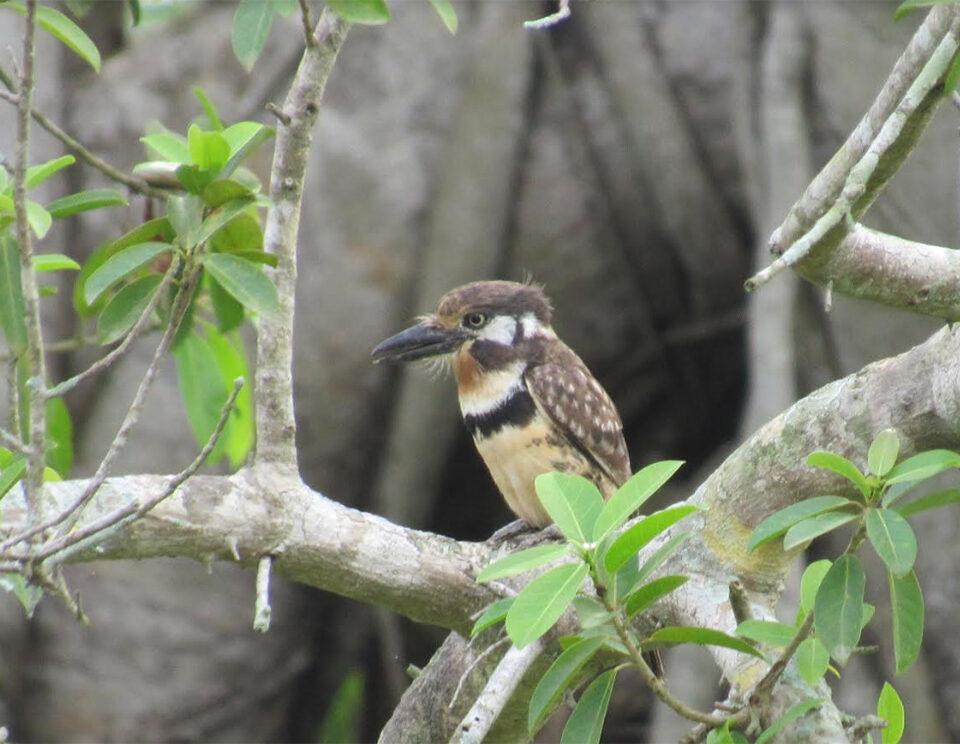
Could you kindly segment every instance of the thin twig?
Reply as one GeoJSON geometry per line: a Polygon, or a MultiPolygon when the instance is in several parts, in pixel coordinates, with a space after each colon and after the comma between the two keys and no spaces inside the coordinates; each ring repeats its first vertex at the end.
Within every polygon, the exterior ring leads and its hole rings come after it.
{"type": "Polygon", "coordinates": [[[104,370],[120,358],[131,346],[133,342],[147,326],[154,311],[162,298],[166,296],[166,290],[175,276],[181,261],[179,254],[174,252],[173,258],[160,284],[134,325],[127,333],[121,343],[110,352],[96,361],[85,370],[45,390],[43,394],[47,398],[59,397],[71,391],[80,383],[104,370]]]}
{"type": "Polygon", "coordinates": [[[224,429],[241,390],[245,383],[242,377],[234,381],[234,388],[221,410],[219,419],[212,433],[196,458],[184,469],[170,479],[162,491],[139,506],[133,501],[97,520],[54,541],[41,547],[29,556],[32,560],[42,560],[55,555],[58,563],[64,562],[71,556],[88,548],[92,542],[101,540],[121,527],[142,517],[173,494],[185,481],[192,477],[213,451],[224,429]]]}
{"type": "Polygon", "coordinates": [[[28,349],[27,348],[29,409],[27,442],[30,449],[24,485],[29,524],[37,524],[43,520],[43,512],[40,500],[43,483],[46,428],[45,406],[40,393],[45,381],[45,368],[37,275],[33,263],[33,249],[26,202],[26,177],[30,147],[30,110],[34,88],[36,25],[36,0],[27,0],[25,7],[26,20],[23,44],[23,62],[17,102],[17,145],[15,157],[13,196],[28,349]]]}
{"type": "Polygon", "coordinates": [[[494,651],[510,641],[509,637],[505,635],[489,645],[473,659],[461,675],[456,686],[453,694],[447,706],[447,710],[453,710],[465,684],[473,670],[486,658],[494,651]]]}
{"type": "Polygon", "coordinates": [[[273,558],[269,555],[265,555],[259,560],[256,581],[256,596],[253,627],[258,632],[265,633],[269,630],[272,612],[269,595],[270,579],[272,570],[273,558]]]}
{"type": "MultiPolygon", "coordinates": [[[[93,336],[68,338],[45,343],[45,351],[47,354],[56,353],[66,353],[75,351],[79,349],[100,344],[99,340],[93,336]]],[[[0,353],[0,362],[4,362],[16,359],[10,351],[0,353]]]]}
{"type": "Polygon", "coordinates": [[[0,438],[9,449],[18,454],[26,456],[29,456],[31,450],[29,446],[24,444],[19,437],[15,435],[3,428],[0,428],[0,438]]]}
{"type": "Polygon", "coordinates": [[[308,48],[314,47],[317,43],[313,30],[314,26],[307,0],[298,0],[299,4],[301,21],[302,21],[305,43],[308,48]]]}
{"type": "Polygon", "coordinates": [[[524,27],[533,30],[541,30],[552,27],[567,19],[571,15],[570,6],[570,0],[559,0],[557,11],[541,18],[524,22],[524,27]]]}

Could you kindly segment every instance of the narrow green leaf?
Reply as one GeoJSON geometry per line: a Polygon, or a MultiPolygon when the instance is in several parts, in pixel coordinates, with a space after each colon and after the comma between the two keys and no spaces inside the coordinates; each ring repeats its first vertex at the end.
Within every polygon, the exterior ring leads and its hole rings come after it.
{"type": "MultiPolygon", "coordinates": [[[[960,454],[949,450],[941,449],[935,449],[921,452],[899,463],[891,470],[886,479],[888,485],[903,482],[921,481],[934,476],[948,469],[960,467],[960,454]]],[[[884,505],[888,505],[885,498],[884,505]]]]}
{"type": "Polygon", "coordinates": [[[949,96],[955,91],[960,80],[960,54],[955,54],[946,74],[943,85],[944,95],[949,96]]]}
{"type": "Polygon", "coordinates": [[[852,555],[842,555],[828,571],[819,588],[814,605],[816,634],[832,656],[840,665],[845,665],[860,638],[865,580],[864,570],[858,558],[852,555]]]}
{"type": "Polygon", "coordinates": [[[808,699],[791,707],[772,725],[763,731],[755,740],[755,744],[765,744],[769,741],[787,726],[808,712],[822,705],[824,701],[821,699],[808,699]]]}
{"type": "Polygon", "coordinates": [[[779,622],[754,619],[749,619],[740,623],[735,631],[736,635],[761,643],[765,643],[777,647],[786,647],[792,642],[797,630],[793,627],[779,622]]]}
{"type": "Polygon", "coordinates": [[[450,0],[430,0],[434,9],[440,17],[446,27],[451,34],[456,34],[458,27],[458,20],[456,12],[450,0]]]}
{"type": "Polygon", "coordinates": [[[202,197],[207,208],[213,210],[229,202],[237,200],[247,200],[251,204],[255,195],[246,185],[231,179],[221,177],[209,183],[203,190],[202,197]]]}
{"type": "Polygon", "coordinates": [[[683,505],[665,509],[645,517],[618,536],[607,550],[604,559],[604,564],[607,571],[614,573],[654,538],[682,519],[699,510],[699,506],[683,505]]]}
{"type": "MultiPolygon", "coordinates": [[[[192,163],[202,171],[208,171],[219,172],[230,157],[230,145],[220,132],[206,132],[194,123],[188,128],[188,146],[192,163]]],[[[262,4],[264,0],[257,0],[262,4]]]]}
{"type": "Polygon", "coordinates": [[[790,528],[784,536],[783,545],[784,550],[787,551],[812,540],[817,537],[833,530],[859,517],[858,513],[833,511],[813,517],[796,524],[790,528]]]}
{"type": "Polygon", "coordinates": [[[598,676],[587,688],[578,701],[565,726],[561,736],[561,744],[595,744],[599,743],[617,672],[617,669],[611,669],[598,676]]]}
{"type": "Polygon", "coordinates": [[[546,565],[569,553],[567,545],[563,544],[548,544],[533,547],[516,552],[494,561],[483,569],[476,578],[477,583],[482,583],[523,573],[546,565]]]}
{"type": "Polygon", "coordinates": [[[942,4],[949,4],[957,1],[955,0],[904,0],[897,8],[894,13],[894,19],[898,21],[915,9],[922,7],[927,7],[942,4]]]}
{"type": "Polygon", "coordinates": [[[187,165],[190,161],[190,152],[186,138],[177,133],[169,132],[160,132],[141,137],[140,141],[156,154],[162,160],[187,165]]]}
{"type": "Polygon", "coordinates": [[[598,637],[580,639],[563,651],[541,678],[531,696],[528,711],[528,732],[531,737],[538,731],[554,708],[563,693],[571,684],[585,665],[602,646],[604,641],[598,637]]]}
{"type": "Polygon", "coordinates": [[[953,488],[936,491],[913,501],[895,506],[894,510],[898,512],[902,517],[907,517],[920,512],[960,502],[960,489],[953,488]]]}
{"type": "Polygon", "coordinates": [[[829,666],[829,654],[821,641],[815,637],[808,637],[798,645],[796,653],[797,666],[802,679],[811,687],[815,686],[819,680],[823,678],[829,666]]]}
{"type": "Polygon", "coordinates": [[[629,478],[605,504],[596,519],[593,530],[593,542],[599,542],[617,528],[633,514],[671,477],[683,463],[682,461],[662,461],[648,465],[629,478]]]}
{"type": "Polygon", "coordinates": [[[826,559],[822,559],[809,564],[804,571],[801,578],[801,608],[804,614],[813,610],[816,596],[823,579],[826,575],[832,566],[832,562],[826,559]]]}
{"type": "Polygon", "coordinates": [[[274,266],[276,257],[271,254],[263,254],[263,235],[259,220],[251,212],[251,208],[237,213],[209,238],[209,247],[214,252],[231,253],[259,263],[268,263],[259,257],[270,255],[274,266]]]}
{"type": "Polygon", "coordinates": [[[220,332],[225,333],[235,329],[241,325],[245,316],[244,306],[225,290],[210,274],[206,273],[211,301],[217,322],[217,327],[220,332]]]}
{"type": "Polygon", "coordinates": [[[887,721],[888,726],[881,730],[881,744],[898,744],[904,732],[905,722],[904,706],[896,690],[889,683],[885,681],[877,703],[877,716],[887,721]]]}
{"type": "Polygon", "coordinates": [[[72,419],[64,401],[60,398],[51,398],[46,405],[46,450],[45,463],[52,468],[62,477],[67,477],[74,463],[73,430],[72,419]]]}
{"type": "Polygon", "coordinates": [[[73,155],[65,155],[40,164],[29,167],[26,174],[26,185],[27,189],[32,189],[57,172],[77,162],[73,155]]]}
{"type": "Polygon", "coordinates": [[[546,572],[535,578],[521,590],[507,615],[505,625],[507,633],[517,647],[521,648],[536,640],[549,630],[569,606],[587,574],[587,566],[581,563],[561,565],[546,572]]]}
{"type": "Polygon", "coordinates": [[[856,485],[866,499],[870,493],[870,487],[865,476],[856,465],[849,460],[838,454],[826,451],[817,451],[807,456],[807,463],[818,468],[829,470],[842,476],[856,485]]]}
{"type": "Polygon", "coordinates": [[[886,429],[879,432],[871,444],[868,453],[868,466],[871,473],[879,477],[885,476],[893,469],[899,454],[900,445],[897,433],[894,429],[886,429]]]}
{"type": "Polygon", "coordinates": [[[275,9],[273,3],[266,0],[240,0],[234,15],[232,29],[232,45],[235,56],[244,68],[249,72],[253,67],[262,50],[267,39],[274,19],[275,9]]]}
{"type": "Polygon", "coordinates": [[[27,463],[25,457],[18,457],[0,470],[0,499],[25,475],[27,463]]]}
{"type": "Polygon", "coordinates": [[[190,425],[198,446],[202,447],[212,434],[219,419],[222,408],[228,398],[228,391],[218,369],[216,356],[206,340],[194,330],[186,334],[173,349],[180,391],[190,425]]]}
{"type": "Polygon", "coordinates": [[[261,314],[270,314],[278,308],[279,303],[276,287],[270,279],[265,276],[259,266],[249,261],[231,254],[215,253],[202,256],[203,265],[222,286],[229,293],[251,311],[261,314]]]}
{"type": "Polygon", "coordinates": [[[131,246],[123,249],[111,256],[88,277],[84,286],[84,299],[87,305],[93,305],[103,292],[125,277],[148,264],[160,255],[171,250],[171,245],[163,242],[147,242],[131,246]]]}
{"type": "Polygon", "coordinates": [[[222,133],[230,145],[230,156],[221,171],[222,176],[227,177],[234,173],[243,161],[247,158],[262,144],[273,137],[275,133],[275,128],[254,122],[240,122],[233,125],[222,133]]]}
{"type": "Polygon", "coordinates": [[[60,219],[91,210],[117,206],[127,206],[128,202],[123,195],[112,189],[95,189],[74,193],[49,203],[46,208],[53,219],[60,219]]]}
{"type": "Polygon", "coordinates": [[[353,23],[371,25],[378,25],[390,21],[390,13],[384,0],[328,0],[328,5],[333,12],[343,20],[353,23]]]}
{"type": "Polygon", "coordinates": [[[905,576],[900,578],[888,572],[893,632],[894,651],[896,670],[898,674],[910,668],[919,656],[923,634],[925,609],[920,585],[915,573],[912,571],[905,576]]]}
{"type": "Polygon", "coordinates": [[[61,270],[80,270],[81,266],[71,258],[62,254],[35,254],[33,257],[33,265],[36,272],[40,273],[61,270]]]}
{"type": "Polygon", "coordinates": [[[761,521],[753,531],[748,542],[748,550],[752,551],[758,546],[785,533],[794,525],[811,517],[834,510],[851,503],[848,499],[838,496],[820,496],[807,499],[791,505],[774,513],[761,521]]]}
{"type": "MultiPolygon", "coordinates": [[[[98,72],[100,71],[101,58],[95,45],[79,26],[58,10],[46,5],[37,5],[35,17],[37,24],[64,44],[73,51],[98,72]]],[[[0,4],[0,8],[10,8],[25,15],[25,8],[23,3],[17,1],[0,4]]]]}
{"type": "Polygon", "coordinates": [[[42,205],[27,198],[26,203],[27,220],[32,230],[38,239],[43,239],[49,230],[52,223],[52,216],[42,205]]]}
{"type": "Polygon", "coordinates": [[[675,535],[668,540],[659,548],[641,565],[637,577],[638,583],[644,580],[660,567],[682,544],[689,537],[690,533],[686,532],[675,535]]]}
{"type": "Polygon", "coordinates": [[[642,586],[627,597],[625,603],[625,608],[628,618],[632,618],[638,613],[644,610],[658,600],[686,583],[689,577],[678,575],[669,575],[657,579],[642,586]]]}
{"type": "Polygon", "coordinates": [[[603,507],[603,499],[597,487],[583,476],[553,472],[539,474],[535,480],[535,488],[542,505],[563,535],[568,539],[579,544],[586,544],[592,535],[596,520],[603,507]]]}
{"type": "Polygon", "coordinates": [[[669,626],[658,630],[644,640],[642,644],[643,650],[686,643],[724,647],[732,649],[758,658],[765,659],[764,655],[752,645],[743,640],[717,630],[708,628],[669,626]]]}
{"type": "Polygon", "coordinates": [[[609,622],[611,618],[611,614],[601,602],[595,598],[582,595],[577,595],[572,602],[582,629],[592,628],[609,622]]]}
{"type": "Polygon", "coordinates": [[[14,357],[21,355],[28,347],[25,323],[26,312],[22,292],[19,248],[11,236],[0,232],[0,321],[7,344],[14,357]]]}
{"type": "Polygon", "coordinates": [[[206,330],[206,339],[215,356],[224,386],[230,392],[238,378],[246,382],[238,394],[221,436],[210,457],[216,460],[221,453],[226,454],[233,468],[238,468],[246,459],[252,450],[255,436],[255,431],[251,377],[242,336],[236,333],[225,335],[220,333],[213,327],[208,326],[206,330]]]}
{"type": "Polygon", "coordinates": [[[162,280],[160,274],[152,274],[135,281],[124,287],[111,298],[100,315],[97,326],[97,338],[100,344],[109,344],[118,340],[130,330],[139,318],[157,290],[162,280]]]}
{"type": "Polygon", "coordinates": [[[227,225],[235,218],[246,210],[251,205],[251,198],[239,198],[225,203],[210,213],[202,222],[193,239],[196,244],[201,244],[227,225]]]}
{"type": "Polygon", "coordinates": [[[917,555],[917,542],[915,534],[907,521],[893,509],[870,509],[867,513],[865,523],[868,538],[879,556],[894,575],[901,577],[911,571],[917,555]]]}
{"type": "MultiPolygon", "coordinates": [[[[276,255],[263,252],[264,251],[232,251],[231,253],[239,258],[255,263],[265,265],[276,268],[278,264],[278,260],[276,255]]],[[[227,229],[239,220],[235,220],[228,225],[227,229]]]]}
{"type": "Polygon", "coordinates": [[[215,107],[206,92],[198,86],[194,86],[193,93],[201,105],[208,120],[210,129],[214,131],[222,132],[225,127],[217,112],[215,107]]]}
{"type": "Polygon", "coordinates": [[[471,629],[470,636],[472,638],[482,631],[504,620],[507,613],[514,601],[515,597],[506,597],[495,601],[489,605],[477,619],[471,629]]]}

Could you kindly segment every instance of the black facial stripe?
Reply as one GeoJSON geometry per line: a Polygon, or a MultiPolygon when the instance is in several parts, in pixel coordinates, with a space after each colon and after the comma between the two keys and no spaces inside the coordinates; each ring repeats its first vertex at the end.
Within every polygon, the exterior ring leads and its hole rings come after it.
{"type": "Polygon", "coordinates": [[[478,414],[468,414],[463,417],[464,422],[471,435],[475,438],[486,438],[496,433],[505,426],[510,425],[521,427],[530,422],[537,411],[533,399],[525,388],[521,388],[508,398],[489,411],[478,414]]]}

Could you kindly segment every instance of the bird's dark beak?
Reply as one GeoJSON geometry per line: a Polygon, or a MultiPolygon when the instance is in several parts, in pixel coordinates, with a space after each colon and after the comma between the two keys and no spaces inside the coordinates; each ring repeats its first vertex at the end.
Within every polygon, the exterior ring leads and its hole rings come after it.
{"type": "Polygon", "coordinates": [[[383,361],[404,362],[417,360],[440,355],[451,352],[460,346],[464,339],[463,335],[455,329],[448,329],[427,321],[411,327],[385,340],[373,349],[372,354],[374,364],[383,361]]]}

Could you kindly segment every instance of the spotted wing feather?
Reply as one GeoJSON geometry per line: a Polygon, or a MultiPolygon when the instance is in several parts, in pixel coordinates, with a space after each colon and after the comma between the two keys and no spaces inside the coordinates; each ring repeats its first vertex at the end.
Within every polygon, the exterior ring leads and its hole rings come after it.
{"type": "Polygon", "coordinates": [[[562,364],[549,362],[529,367],[524,376],[527,387],[539,410],[551,420],[573,445],[595,463],[617,488],[630,477],[629,457],[622,431],[622,422],[612,400],[575,354],[569,352],[572,359],[562,364]]]}

